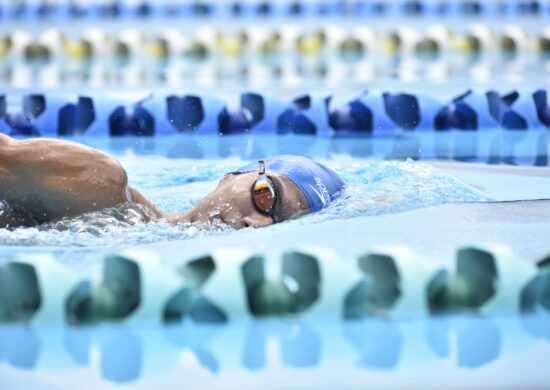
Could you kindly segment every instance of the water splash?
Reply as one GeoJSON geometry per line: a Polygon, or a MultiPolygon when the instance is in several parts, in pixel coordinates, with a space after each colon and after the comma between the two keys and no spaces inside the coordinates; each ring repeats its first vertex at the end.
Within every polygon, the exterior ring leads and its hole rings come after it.
{"type": "MultiPolygon", "coordinates": [[[[410,161],[366,162],[362,160],[344,161],[326,160],[321,162],[336,170],[346,183],[346,189],[339,199],[322,211],[287,223],[292,224],[322,223],[327,220],[352,218],[400,212],[451,202],[482,202],[490,199],[448,173],[426,164],[410,161]]],[[[165,241],[195,239],[203,236],[233,234],[233,229],[218,223],[202,225],[188,223],[175,226],[164,221],[145,223],[151,220],[151,216],[146,209],[139,205],[128,203],[117,207],[32,228],[20,228],[13,230],[0,229],[0,245],[80,247],[117,247],[165,241]]],[[[119,159],[128,172],[132,184],[160,207],[170,211],[181,211],[189,209],[217,185],[217,180],[227,172],[237,168],[244,163],[238,160],[173,160],[161,157],[137,157],[129,155],[119,159]]]]}

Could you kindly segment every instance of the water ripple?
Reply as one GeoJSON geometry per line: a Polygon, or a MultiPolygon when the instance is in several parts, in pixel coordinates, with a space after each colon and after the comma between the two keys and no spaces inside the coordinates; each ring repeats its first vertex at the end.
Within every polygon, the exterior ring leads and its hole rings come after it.
{"type": "MultiPolygon", "coordinates": [[[[344,161],[333,160],[321,161],[338,172],[346,183],[346,189],[340,198],[321,212],[288,222],[288,226],[295,224],[320,223],[327,220],[351,218],[401,212],[418,208],[453,202],[478,202],[491,200],[478,191],[449,174],[432,166],[410,160],[403,162],[393,161],[379,162],[348,159],[344,161]]],[[[233,230],[225,226],[217,225],[204,226],[188,224],[175,226],[163,221],[146,223],[152,218],[142,206],[129,203],[117,207],[32,228],[19,228],[14,230],[0,229],[0,245],[27,246],[94,247],[116,247],[165,241],[194,239],[210,235],[223,235],[232,234],[233,230]]],[[[131,185],[136,187],[160,207],[170,211],[182,211],[190,208],[215,186],[219,178],[225,173],[240,166],[244,162],[236,160],[173,160],[161,157],[137,157],[129,155],[119,159],[129,174],[131,185]]]]}

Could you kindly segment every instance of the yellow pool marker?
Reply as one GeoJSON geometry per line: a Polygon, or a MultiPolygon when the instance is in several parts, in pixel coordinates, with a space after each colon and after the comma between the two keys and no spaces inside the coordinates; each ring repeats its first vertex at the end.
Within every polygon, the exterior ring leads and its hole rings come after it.
{"type": "Polygon", "coordinates": [[[12,45],[12,42],[11,37],[7,36],[0,40],[0,58],[1,58],[5,57],[8,53],[12,45]]]}
{"type": "Polygon", "coordinates": [[[74,42],[66,41],[63,42],[63,47],[65,51],[71,58],[80,60],[85,59],[89,59],[93,54],[93,50],[92,45],[87,41],[83,40],[74,42]]]}
{"type": "Polygon", "coordinates": [[[219,34],[216,36],[217,43],[222,53],[227,56],[234,57],[239,56],[244,50],[245,46],[248,41],[248,37],[245,33],[241,33],[236,36],[232,36],[226,37],[219,34]]]}
{"type": "Polygon", "coordinates": [[[326,40],[326,38],[323,32],[319,31],[309,36],[299,36],[297,43],[300,54],[317,54],[322,50],[326,40]]]}
{"type": "Polygon", "coordinates": [[[168,57],[170,51],[168,42],[164,39],[156,39],[147,43],[146,45],[146,49],[148,53],[151,57],[159,59],[168,57]]]}
{"type": "Polygon", "coordinates": [[[382,47],[382,49],[385,53],[390,54],[394,54],[401,49],[402,44],[401,39],[397,33],[392,33],[387,39],[383,40],[382,47]]]}
{"type": "Polygon", "coordinates": [[[481,50],[481,44],[480,40],[476,37],[472,36],[468,36],[464,37],[454,37],[451,41],[454,47],[461,52],[468,54],[476,53],[481,50]]]}

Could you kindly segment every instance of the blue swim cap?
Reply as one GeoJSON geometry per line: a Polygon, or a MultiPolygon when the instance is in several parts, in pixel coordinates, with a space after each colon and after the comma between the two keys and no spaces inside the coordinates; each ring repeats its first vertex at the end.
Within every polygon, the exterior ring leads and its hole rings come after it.
{"type": "MultiPolygon", "coordinates": [[[[311,159],[302,156],[282,155],[266,160],[266,171],[276,172],[284,176],[293,182],[302,192],[306,198],[309,204],[310,211],[315,212],[321,210],[338,197],[344,187],[344,183],[338,175],[332,170],[311,159]]],[[[254,162],[229,173],[234,174],[238,174],[250,172],[257,172],[259,169],[259,162],[254,162]]]]}

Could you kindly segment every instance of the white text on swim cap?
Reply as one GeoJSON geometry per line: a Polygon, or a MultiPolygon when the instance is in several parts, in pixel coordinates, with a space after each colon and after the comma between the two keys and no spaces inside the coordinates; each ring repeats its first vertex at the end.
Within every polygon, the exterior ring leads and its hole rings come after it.
{"type": "Polygon", "coordinates": [[[330,202],[330,195],[325,185],[322,180],[318,177],[314,177],[315,182],[319,190],[315,189],[314,187],[310,185],[310,186],[319,197],[323,204],[323,206],[330,202]]]}

